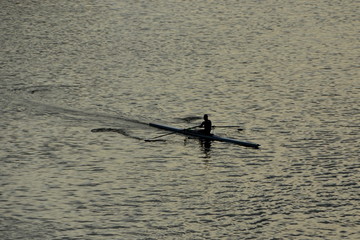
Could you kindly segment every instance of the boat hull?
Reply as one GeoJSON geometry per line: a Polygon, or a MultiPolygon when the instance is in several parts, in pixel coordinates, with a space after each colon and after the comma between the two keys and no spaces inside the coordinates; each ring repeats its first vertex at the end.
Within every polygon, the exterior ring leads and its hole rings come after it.
{"type": "Polygon", "coordinates": [[[150,126],[160,129],[177,133],[190,136],[197,137],[197,138],[209,140],[216,141],[226,142],[243,146],[247,147],[258,148],[260,147],[260,145],[255,143],[243,141],[241,141],[234,139],[223,137],[218,136],[213,134],[209,135],[203,134],[196,131],[191,130],[187,129],[183,129],[162,125],[153,123],[149,123],[149,127],[150,126]]]}

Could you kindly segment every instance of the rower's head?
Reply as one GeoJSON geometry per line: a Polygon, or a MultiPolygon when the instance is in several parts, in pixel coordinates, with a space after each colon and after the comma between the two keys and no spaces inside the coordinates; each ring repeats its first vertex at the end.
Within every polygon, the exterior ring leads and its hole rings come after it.
{"type": "Polygon", "coordinates": [[[203,118],[204,120],[208,120],[208,115],[206,114],[204,114],[203,118]]]}

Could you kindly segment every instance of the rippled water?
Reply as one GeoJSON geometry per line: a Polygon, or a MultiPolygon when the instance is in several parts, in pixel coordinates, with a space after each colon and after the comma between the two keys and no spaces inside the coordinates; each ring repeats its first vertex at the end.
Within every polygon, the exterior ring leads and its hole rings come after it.
{"type": "Polygon", "coordinates": [[[359,15],[360,5],[358,1],[290,1],[280,0],[258,1],[243,0],[213,1],[140,1],[117,0],[91,1],[1,1],[0,107],[1,143],[0,162],[0,240],[21,239],[360,239],[359,148],[359,88],[359,15]],[[228,128],[215,128],[215,134],[262,144],[259,150],[214,141],[209,148],[197,140],[175,135],[164,136],[165,141],[147,142],[143,140],[166,133],[149,127],[146,123],[153,122],[180,127],[189,127],[199,124],[204,113],[208,113],[215,125],[240,125],[245,131],[228,128]]]}

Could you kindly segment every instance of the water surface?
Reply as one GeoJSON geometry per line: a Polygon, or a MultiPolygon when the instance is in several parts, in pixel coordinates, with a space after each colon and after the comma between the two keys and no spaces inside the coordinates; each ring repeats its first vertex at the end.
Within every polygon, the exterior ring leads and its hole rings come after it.
{"type": "Polygon", "coordinates": [[[27,239],[359,239],[359,103],[359,3],[355,1],[286,1],[280,0],[258,1],[129,1],[125,0],[75,1],[13,1],[1,3],[0,106],[1,143],[0,160],[0,235],[3,240],[27,239]],[[215,128],[215,134],[262,144],[259,150],[218,142],[205,146],[197,140],[175,135],[166,136],[162,142],[147,142],[143,140],[166,133],[149,127],[146,123],[153,122],[185,128],[199,124],[204,113],[208,113],[214,125],[239,125],[244,131],[228,128],[215,128]]]}

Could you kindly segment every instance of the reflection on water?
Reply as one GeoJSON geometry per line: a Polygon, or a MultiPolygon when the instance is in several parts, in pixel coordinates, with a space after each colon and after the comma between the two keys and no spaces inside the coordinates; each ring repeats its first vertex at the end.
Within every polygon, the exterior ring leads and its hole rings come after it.
{"type": "Polygon", "coordinates": [[[210,158],[211,156],[211,141],[209,140],[203,139],[198,140],[200,141],[200,144],[201,148],[205,155],[205,158],[210,158]]]}
{"type": "Polygon", "coordinates": [[[199,147],[200,151],[205,155],[202,157],[207,158],[211,158],[211,147],[212,141],[205,139],[200,139],[196,138],[186,137],[184,140],[184,144],[185,146],[190,145],[195,146],[193,145],[197,142],[199,143],[199,147]]]}
{"type": "Polygon", "coordinates": [[[359,50],[358,46],[359,6],[356,1],[286,1],[282,0],[256,1],[174,1],[170,0],[146,1],[114,0],[94,1],[35,1],[2,1],[0,11],[1,50],[0,59],[0,144],[0,239],[283,239],[359,239],[359,124],[359,50]],[[228,128],[216,128],[216,134],[261,144],[260,150],[222,143],[186,138],[177,135],[156,139],[165,141],[144,141],[160,133],[146,124],[152,122],[184,128],[191,126],[205,112],[211,114],[212,121],[218,125],[241,125],[245,131],[228,128]]]}

